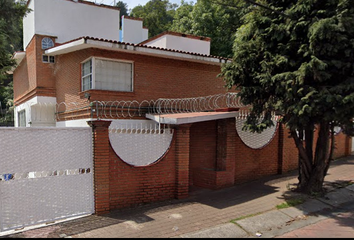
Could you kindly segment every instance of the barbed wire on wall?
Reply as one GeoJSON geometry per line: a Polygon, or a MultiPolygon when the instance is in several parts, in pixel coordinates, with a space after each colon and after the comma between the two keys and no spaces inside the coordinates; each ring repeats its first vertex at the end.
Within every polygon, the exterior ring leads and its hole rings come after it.
{"type": "MultiPolygon", "coordinates": [[[[237,117],[236,115],[236,119],[239,119],[246,120],[250,113],[251,112],[247,109],[241,109],[241,111],[240,109],[237,117]]],[[[271,118],[273,121],[277,121],[279,120],[281,116],[275,114],[277,113],[273,112],[272,111],[271,118]]],[[[259,121],[259,122],[264,118],[264,114],[258,119],[259,121]]]]}
{"type": "Polygon", "coordinates": [[[228,108],[237,108],[244,107],[236,93],[228,93],[224,94],[219,94],[202,97],[184,98],[160,98],[156,100],[144,100],[140,102],[135,100],[133,101],[94,101],[90,103],[93,118],[124,118],[143,117],[146,113],[153,114],[172,114],[181,113],[198,112],[213,111],[217,109],[228,108]]]}
{"type": "Polygon", "coordinates": [[[236,93],[226,93],[224,94],[219,94],[199,97],[181,98],[160,98],[156,100],[145,100],[141,101],[133,100],[102,101],[82,102],[41,103],[26,103],[20,107],[23,109],[27,109],[28,122],[34,122],[62,121],[80,119],[131,119],[133,118],[144,119],[146,114],[170,114],[196,112],[214,111],[218,109],[229,108],[239,108],[244,107],[236,93]]]}

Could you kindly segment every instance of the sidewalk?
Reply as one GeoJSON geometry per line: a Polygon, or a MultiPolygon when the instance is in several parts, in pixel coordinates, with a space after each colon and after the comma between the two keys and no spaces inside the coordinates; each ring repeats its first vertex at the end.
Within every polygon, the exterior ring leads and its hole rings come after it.
{"type": "Polygon", "coordinates": [[[353,214],[354,206],[354,184],[351,184],[354,179],[354,155],[333,162],[325,179],[325,184],[328,194],[322,198],[312,198],[288,190],[297,183],[297,171],[282,175],[273,176],[252,182],[220,190],[210,190],[200,189],[193,191],[188,199],[182,200],[174,200],[140,206],[135,208],[115,211],[103,216],[93,215],[40,228],[12,234],[3,237],[42,238],[94,238],[199,238],[203,237],[212,238],[224,238],[228,237],[239,238],[260,237],[264,238],[283,237],[298,237],[302,234],[306,237],[329,237],[333,234],[338,237],[348,234],[354,238],[354,218],[353,214]],[[277,210],[276,206],[290,199],[305,199],[303,204],[277,210]],[[318,229],[328,226],[332,225],[330,232],[318,229]],[[336,230],[333,226],[337,226],[336,230]]]}

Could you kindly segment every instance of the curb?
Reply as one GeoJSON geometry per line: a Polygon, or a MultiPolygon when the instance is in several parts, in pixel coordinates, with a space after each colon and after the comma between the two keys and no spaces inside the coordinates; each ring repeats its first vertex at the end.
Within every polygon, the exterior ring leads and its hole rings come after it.
{"type": "Polygon", "coordinates": [[[294,207],[287,207],[289,208],[271,210],[249,217],[234,221],[234,223],[226,223],[208,229],[181,235],[175,238],[257,238],[261,237],[266,238],[273,238],[294,230],[301,228],[338,215],[346,211],[354,209],[354,184],[341,188],[339,188],[327,193],[324,197],[312,199],[310,198],[306,199],[305,202],[294,207]]]}

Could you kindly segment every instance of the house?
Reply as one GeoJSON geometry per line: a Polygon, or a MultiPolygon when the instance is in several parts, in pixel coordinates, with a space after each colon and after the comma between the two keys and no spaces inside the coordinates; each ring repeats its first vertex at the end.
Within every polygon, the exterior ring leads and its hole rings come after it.
{"type": "MultiPolygon", "coordinates": [[[[14,83],[15,127],[92,127],[94,146],[96,212],[101,213],[114,209],[149,202],[188,197],[189,192],[195,187],[218,189],[269,175],[280,174],[297,168],[297,151],[286,130],[274,117],[275,126],[260,134],[244,133],[241,128],[248,109],[240,103],[234,92],[226,92],[222,79],[218,78],[221,65],[230,59],[210,55],[210,38],[167,31],[148,40],[148,30],[142,26],[142,19],[127,17],[119,18],[119,8],[78,0],[28,0],[28,5],[33,11],[24,18],[24,51],[13,54],[19,65],[13,70],[14,83]],[[122,19],[122,30],[118,29],[122,19]]],[[[350,140],[340,133],[338,140],[337,156],[349,155],[350,140]]]]}

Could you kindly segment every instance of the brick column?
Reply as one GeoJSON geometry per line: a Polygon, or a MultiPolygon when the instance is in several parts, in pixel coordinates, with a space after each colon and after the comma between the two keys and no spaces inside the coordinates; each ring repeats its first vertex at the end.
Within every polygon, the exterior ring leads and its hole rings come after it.
{"type": "Polygon", "coordinates": [[[110,199],[109,176],[109,136],[108,129],[112,121],[106,121],[98,120],[96,121],[88,121],[89,126],[92,128],[93,136],[93,141],[94,175],[94,189],[95,209],[95,213],[99,215],[101,214],[108,213],[110,209],[110,199]]]}
{"type": "Polygon", "coordinates": [[[185,124],[183,125],[179,125],[176,129],[176,198],[178,199],[187,198],[189,195],[189,171],[190,137],[190,130],[191,124],[185,124]]]}
{"type": "Polygon", "coordinates": [[[352,137],[346,136],[345,141],[345,156],[347,156],[351,155],[352,149],[352,137]]]}
{"type": "Polygon", "coordinates": [[[233,177],[232,181],[232,185],[234,184],[235,168],[236,148],[236,122],[235,124],[236,119],[234,118],[228,118],[226,122],[226,143],[225,143],[227,147],[226,150],[226,158],[225,169],[230,172],[232,173],[233,177]]]}
{"type": "Polygon", "coordinates": [[[226,161],[227,155],[226,157],[227,151],[227,147],[228,147],[226,143],[227,139],[227,133],[226,124],[227,120],[225,119],[220,119],[222,120],[217,120],[217,139],[216,158],[216,170],[218,171],[222,171],[226,170],[226,161]]]}
{"type": "Polygon", "coordinates": [[[235,169],[236,139],[236,135],[235,118],[226,119],[218,120],[217,150],[217,157],[216,161],[217,163],[217,167],[215,173],[215,184],[214,189],[218,189],[226,187],[233,186],[235,182],[235,169]]]}
{"type": "Polygon", "coordinates": [[[277,123],[279,124],[278,129],[278,167],[277,174],[283,174],[283,164],[284,158],[283,154],[284,150],[284,127],[282,123],[277,123]]]}

